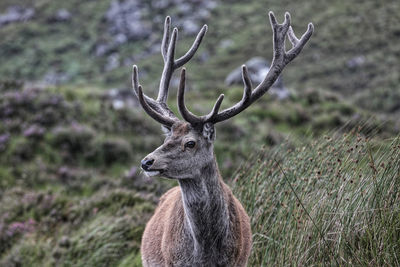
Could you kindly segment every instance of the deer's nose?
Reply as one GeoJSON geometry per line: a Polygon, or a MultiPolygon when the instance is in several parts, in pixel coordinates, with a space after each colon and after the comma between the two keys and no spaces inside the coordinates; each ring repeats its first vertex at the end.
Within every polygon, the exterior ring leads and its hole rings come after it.
{"type": "Polygon", "coordinates": [[[148,159],[146,158],[141,161],[141,166],[143,170],[148,171],[150,167],[151,167],[154,162],[154,159],[148,159]]]}

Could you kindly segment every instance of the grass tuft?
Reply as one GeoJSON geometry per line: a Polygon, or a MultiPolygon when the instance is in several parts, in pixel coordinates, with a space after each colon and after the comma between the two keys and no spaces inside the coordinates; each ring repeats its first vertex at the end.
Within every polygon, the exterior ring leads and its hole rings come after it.
{"type": "Polygon", "coordinates": [[[308,145],[294,149],[285,144],[270,151],[263,150],[253,156],[238,172],[235,179],[234,188],[235,193],[244,205],[251,219],[254,243],[249,266],[317,265],[333,264],[338,265],[353,265],[398,266],[400,251],[399,241],[400,235],[400,193],[398,189],[400,185],[400,137],[378,144],[353,132],[348,135],[321,138],[308,145]]]}

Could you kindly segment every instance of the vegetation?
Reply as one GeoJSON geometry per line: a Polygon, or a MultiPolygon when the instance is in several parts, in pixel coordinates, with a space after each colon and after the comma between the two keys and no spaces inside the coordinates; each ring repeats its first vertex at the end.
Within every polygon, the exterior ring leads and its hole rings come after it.
{"type": "Polygon", "coordinates": [[[294,148],[285,143],[272,150],[262,150],[257,153],[239,170],[235,180],[235,193],[246,207],[251,218],[254,240],[250,266],[278,266],[291,265],[300,266],[318,265],[398,266],[400,251],[400,201],[400,138],[393,138],[381,144],[377,144],[374,139],[365,138],[353,132],[348,135],[326,136],[305,145],[294,148]]]}

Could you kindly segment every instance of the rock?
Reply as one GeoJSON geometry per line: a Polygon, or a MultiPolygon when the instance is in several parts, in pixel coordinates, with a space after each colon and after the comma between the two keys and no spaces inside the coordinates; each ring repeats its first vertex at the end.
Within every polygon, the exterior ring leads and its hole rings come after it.
{"type": "Polygon", "coordinates": [[[141,19],[143,11],[147,8],[139,1],[133,0],[129,0],[121,1],[115,0],[111,2],[110,7],[106,13],[105,17],[110,26],[109,27],[109,31],[113,36],[117,36],[121,34],[125,35],[127,39],[132,40],[137,40],[146,38],[150,36],[151,32],[151,24],[145,22],[141,19]]]}
{"type": "Polygon", "coordinates": [[[157,0],[159,1],[154,1],[152,4],[153,8],[159,9],[163,9],[167,8],[170,4],[170,1],[168,0],[157,0]]]}
{"type": "Polygon", "coordinates": [[[107,57],[107,62],[105,66],[105,71],[110,71],[119,67],[120,65],[120,57],[118,53],[113,53],[107,57]]]}
{"type": "Polygon", "coordinates": [[[95,55],[98,57],[100,57],[111,52],[115,50],[115,44],[101,43],[100,43],[96,45],[95,50],[95,55]]]}
{"type": "Polygon", "coordinates": [[[186,20],[185,23],[182,24],[184,33],[188,34],[189,35],[193,35],[198,33],[200,29],[201,28],[199,24],[192,20],[186,20]]]}
{"type": "Polygon", "coordinates": [[[54,70],[50,70],[43,76],[42,80],[45,84],[52,85],[58,85],[64,83],[68,81],[70,77],[66,73],[56,72],[54,70]]]}
{"type": "Polygon", "coordinates": [[[178,28],[182,29],[184,34],[189,35],[196,35],[202,27],[204,22],[210,17],[210,11],[216,7],[216,2],[208,0],[209,1],[200,1],[194,0],[188,1],[172,0],[173,4],[177,7],[178,12],[178,16],[173,18],[173,22],[178,28]]]}
{"type": "Polygon", "coordinates": [[[0,27],[4,25],[5,25],[16,22],[26,21],[30,19],[34,16],[35,12],[33,8],[26,8],[19,6],[12,6],[8,8],[6,13],[0,15],[0,27]]]}
{"type": "Polygon", "coordinates": [[[226,39],[222,40],[219,44],[219,47],[222,49],[226,49],[232,46],[233,44],[234,46],[234,41],[230,39],[226,39]]]}
{"type": "MultiPolygon", "coordinates": [[[[182,0],[157,0],[148,2],[144,1],[130,0],[112,0],[109,8],[104,16],[108,26],[108,32],[112,38],[108,36],[96,44],[94,51],[95,55],[99,57],[117,52],[119,47],[123,44],[130,41],[141,41],[146,40],[149,44],[149,48],[134,56],[134,61],[138,61],[153,54],[160,53],[160,45],[165,14],[171,15],[172,19],[172,27],[177,27],[184,36],[192,36],[197,34],[203,25],[210,16],[211,10],[215,8],[218,3],[214,0],[190,0],[186,1],[182,0]]],[[[107,64],[112,66],[104,66],[105,70],[109,70],[114,68],[115,58],[110,58],[107,64]]]]}
{"type": "MultiPolygon", "coordinates": [[[[151,20],[145,22],[142,18],[147,12],[147,6],[140,1],[130,0],[121,1],[117,0],[112,0],[110,6],[105,15],[105,18],[108,24],[108,31],[111,35],[111,40],[106,42],[102,41],[97,44],[94,50],[95,55],[99,57],[116,52],[119,46],[129,41],[133,41],[147,39],[151,36],[152,30],[151,20]]],[[[113,55],[111,58],[108,58],[107,66],[105,66],[105,70],[111,70],[115,68],[116,59],[113,55]]]]}
{"type": "Polygon", "coordinates": [[[217,2],[215,1],[202,1],[203,4],[205,9],[211,10],[215,8],[216,8],[217,4],[217,2]]]}
{"type": "Polygon", "coordinates": [[[184,2],[179,5],[177,7],[180,13],[185,14],[186,14],[192,10],[192,5],[188,2],[184,2]]]}
{"type": "MultiPolygon", "coordinates": [[[[203,20],[207,19],[211,16],[211,12],[209,10],[205,9],[203,9],[199,10],[196,14],[197,16],[203,20]]],[[[211,9],[215,8],[213,7],[211,8],[209,9],[211,9]]]]}
{"type": "Polygon", "coordinates": [[[135,62],[148,56],[160,52],[160,45],[165,14],[171,15],[172,19],[172,26],[180,29],[184,36],[191,36],[196,35],[203,25],[203,24],[210,16],[210,11],[216,7],[217,2],[214,0],[190,0],[186,1],[180,0],[158,0],[149,2],[133,0],[112,0],[110,6],[105,15],[105,19],[108,24],[108,33],[112,36],[106,38],[95,46],[94,52],[97,57],[102,56],[117,52],[119,46],[129,41],[141,41],[145,40],[150,43],[149,48],[140,53],[135,55],[135,62]]]}
{"type": "Polygon", "coordinates": [[[365,62],[366,61],[364,56],[360,55],[362,56],[357,56],[350,59],[346,62],[347,66],[351,69],[355,69],[363,65],[365,62]]]}
{"type": "MultiPolygon", "coordinates": [[[[247,66],[249,75],[254,87],[257,86],[264,79],[267,74],[269,70],[270,63],[263,58],[259,57],[253,57],[244,64],[247,66]]],[[[278,77],[277,81],[273,85],[269,91],[269,93],[275,95],[280,99],[287,98],[290,94],[287,88],[284,87],[281,77],[278,77]]],[[[236,67],[233,71],[229,73],[225,80],[225,84],[228,86],[239,84],[243,84],[241,67],[236,67]]]]}
{"type": "Polygon", "coordinates": [[[112,104],[113,109],[118,110],[123,109],[125,106],[125,104],[123,100],[117,99],[113,101],[112,104]]]}
{"type": "Polygon", "coordinates": [[[4,151],[8,143],[10,138],[10,134],[9,133],[5,133],[5,134],[0,135],[0,151],[4,151]]]}
{"type": "Polygon", "coordinates": [[[131,88],[125,88],[121,89],[113,88],[108,91],[105,95],[105,99],[111,102],[111,105],[113,109],[118,110],[122,109],[126,107],[131,107],[136,106],[138,105],[138,101],[131,88]]]}
{"type": "Polygon", "coordinates": [[[36,140],[40,139],[44,136],[45,132],[45,128],[42,127],[36,124],[34,124],[30,126],[25,130],[24,129],[23,135],[28,138],[36,140]]]}
{"type": "Polygon", "coordinates": [[[124,34],[122,33],[118,33],[120,34],[117,34],[114,38],[115,43],[119,45],[124,43],[128,41],[128,37],[124,34]]]}
{"type": "Polygon", "coordinates": [[[64,9],[59,9],[53,18],[53,21],[58,22],[65,22],[70,20],[71,18],[71,14],[68,10],[64,9]]]}

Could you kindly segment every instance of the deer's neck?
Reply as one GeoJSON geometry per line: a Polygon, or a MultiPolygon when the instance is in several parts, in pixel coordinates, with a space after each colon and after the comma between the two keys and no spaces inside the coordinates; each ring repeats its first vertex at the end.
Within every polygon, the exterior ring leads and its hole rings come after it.
{"type": "Polygon", "coordinates": [[[195,257],[213,259],[213,252],[224,250],[229,242],[227,239],[230,231],[228,206],[224,195],[223,186],[223,182],[220,176],[217,164],[214,157],[214,160],[204,166],[199,172],[199,177],[194,177],[190,179],[179,180],[181,190],[185,215],[184,222],[184,226],[187,234],[193,244],[195,257]]]}

